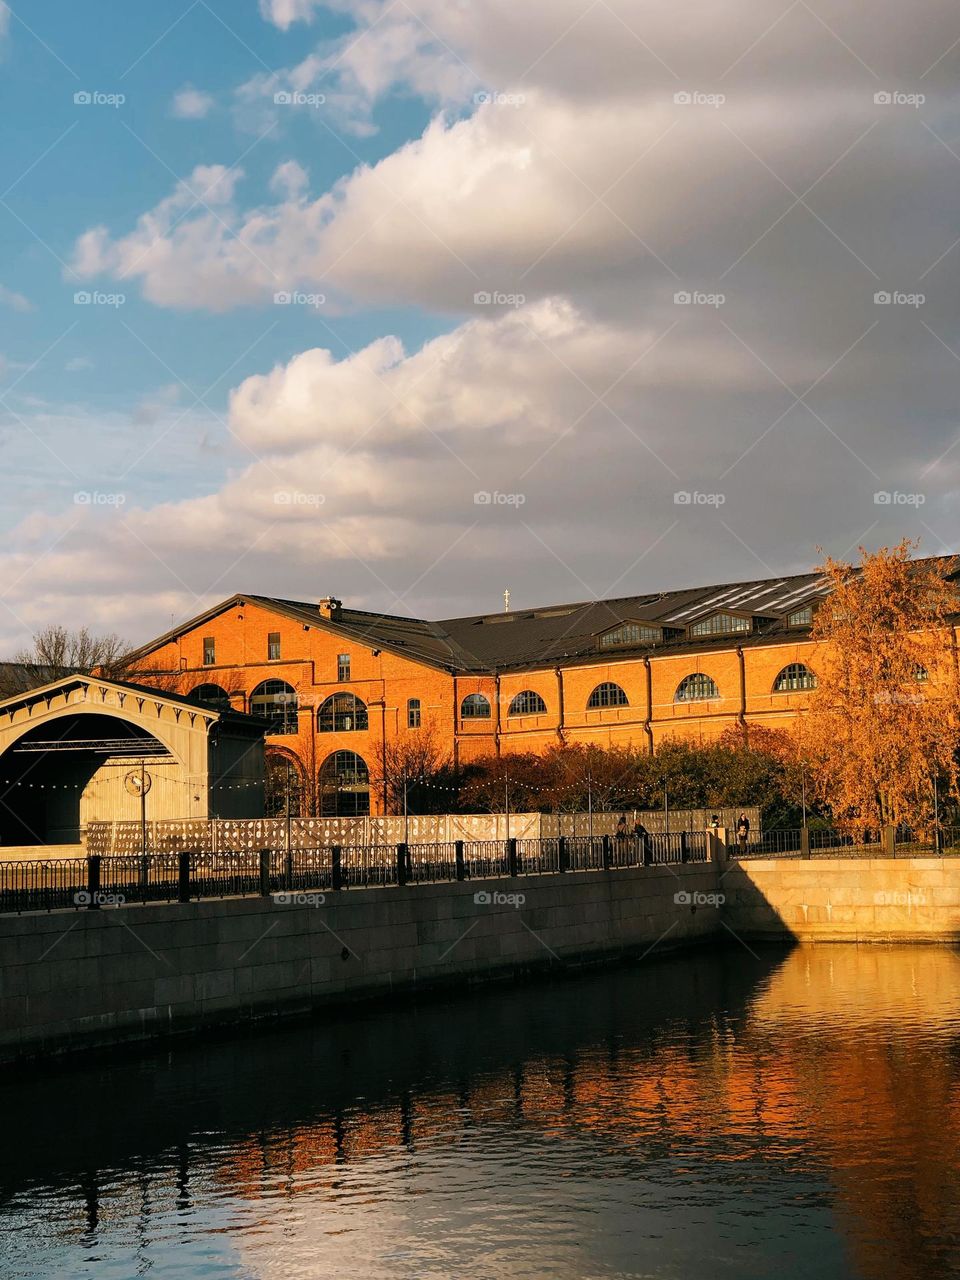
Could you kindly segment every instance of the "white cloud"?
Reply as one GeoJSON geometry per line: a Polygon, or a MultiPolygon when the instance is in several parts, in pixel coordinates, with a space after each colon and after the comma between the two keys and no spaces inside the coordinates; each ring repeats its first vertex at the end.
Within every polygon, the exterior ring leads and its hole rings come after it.
{"type": "MultiPolygon", "coordinates": [[[[239,171],[206,165],[128,226],[93,227],[76,242],[73,266],[83,276],[140,280],[145,297],[163,307],[226,311],[295,287],[317,289],[345,306],[398,305],[451,314],[451,331],[412,351],[388,333],[346,356],[313,346],[240,383],[229,401],[234,443],[228,478],[184,502],[128,504],[119,523],[90,514],[17,587],[15,579],[67,526],[34,523],[16,530],[0,563],[0,588],[19,611],[62,610],[65,598],[145,632],[237,588],[308,596],[333,587],[351,602],[404,611],[388,590],[416,583],[410,607],[442,615],[497,604],[508,565],[515,602],[560,600],[809,567],[819,542],[841,556],[862,541],[922,532],[928,551],[955,526],[960,467],[955,387],[960,255],[951,213],[960,197],[960,168],[949,150],[958,101],[955,77],[955,6],[930,0],[920,24],[906,5],[829,0],[772,15],[762,0],[691,0],[687,6],[574,0],[342,1],[326,6],[356,19],[351,37],[318,46],[294,66],[241,87],[242,101],[270,110],[279,87],[326,96],[330,111],[316,137],[369,128],[390,105],[411,92],[438,109],[420,136],[312,193],[328,153],[306,145],[253,194],[239,171]],[[923,89],[923,111],[874,104],[875,91],[923,89]],[[882,288],[924,293],[923,311],[873,305],[882,288]],[[523,507],[474,507],[476,490],[522,493],[523,507]],[[923,492],[923,505],[877,507],[874,492],[923,492]],[[721,492],[723,506],[674,504],[675,491],[721,492]],[[719,107],[674,102],[677,91],[726,95],[719,107]],[[681,291],[724,295],[721,304],[674,303],[681,291]],[[275,502],[279,490],[314,495],[315,502],[275,502]],[[514,295],[497,302],[473,304],[475,294],[514,295]]],[[[309,0],[263,0],[263,13],[282,29],[314,15],[309,0]]]]}
{"type": "Polygon", "coordinates": [[[290,200],[296,200],[305,193],[309,185],[309,177],[305,169],[296,160],[289,160],[278,166],[273,175],[270,182],[270,188],[273,193],[285,197],[290,200]]]}
{"type": "Polygon", "coordinates": [[[214,97],[208,93],[187,85],[176,93],[172,102],[171,111],[174,116],[181,119],[204,119],[216,103],[214,97]]]}
{"type": "Polygon", "coordinates": [[[33,305],[28,298],[21,294],[11,290],[0,284],[0,305],[8,307],[19,312],[27,312],[34,309],[33,305]]]}
{"type": "Polygon", "coordinates": [[[74,357],[67,361],[64,367],[66,372],[80,372],[89,370],[94,368],[94,362],[90,359],[86,357],[74,357]]]}
{"type": "Polygon", "coordinates": [[[284,30],[288,29],[293,23],[300,21],[310,21],[315,10],[324,6],[326,0],[260,0],[260,10],[264,17],[275,25],[284,30]]]}

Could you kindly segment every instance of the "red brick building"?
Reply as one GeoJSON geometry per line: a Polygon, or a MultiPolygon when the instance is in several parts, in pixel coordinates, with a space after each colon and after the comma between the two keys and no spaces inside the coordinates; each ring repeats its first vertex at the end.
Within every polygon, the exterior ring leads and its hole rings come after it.
{"type": "Polygon", "coordinates": [[[368,779],[387,746],[428,730],[454,761],[464,763],[484,755],[543,750],[561,742],[640,745],[650,751],[670,736],[709,740],[733,724],[784,725],[800,713],[815,679],[816,657],[809,635],[814,611],[829,589],[820,576],[806,575],[430,622],[350,609],[331,597],[311,603],[248,594],[232,597],[140,649],[134,656],[141,678],[160,672],[166,684],[198,701],[267,716],[275,726],[267,741],[274,763],[286,764],[306,809],[329,815],[382,811],[382,799],[368,779]]]}

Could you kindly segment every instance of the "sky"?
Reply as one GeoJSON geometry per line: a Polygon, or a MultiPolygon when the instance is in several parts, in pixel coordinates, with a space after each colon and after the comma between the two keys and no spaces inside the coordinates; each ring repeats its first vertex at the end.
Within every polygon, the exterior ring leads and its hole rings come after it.
{"type": "Polygon", "coordinates": [[[945,0],[777,0],[198,0],[18,0],[0,11],[0,655],[12,653],[47,623],[115,632],[135,645],[235,593],[263,593],[436,618],[513,608],[805,572],[821,559],[916,537],[923,555],[955,551],[960,455],[960,12],[945,0]]]}

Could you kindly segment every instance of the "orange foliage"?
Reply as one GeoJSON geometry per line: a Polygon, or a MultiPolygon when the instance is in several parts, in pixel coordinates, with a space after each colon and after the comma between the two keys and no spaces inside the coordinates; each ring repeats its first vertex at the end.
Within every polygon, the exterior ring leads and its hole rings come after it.
{"type": "Polygon", "coordinates": [[[833,589],[816,614],[813,631],[818,687],[812,694],[803,733],[814,789],[841,824],[859,832],[902,823],[922,832],[931,828],[933,777],[945,778],[949,792],[956,793],[957,773],[955,755],[960,729],[955,632],[950,620],[960,612],[960,597],[952,577],[958,570],[954,560],[910,561],[913,544],[907,541],[871,554],[861,548],[861,564],[854,566],[826,558],[821,570],[833,589]]]}

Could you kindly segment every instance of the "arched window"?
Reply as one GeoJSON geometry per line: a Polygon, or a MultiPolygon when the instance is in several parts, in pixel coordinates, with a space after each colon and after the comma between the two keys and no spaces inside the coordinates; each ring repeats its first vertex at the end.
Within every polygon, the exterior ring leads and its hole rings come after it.
{"type": "Polygon", "coordinates": [[[287,753],[269,749],[266,754],[264,813],[265,817],[304,816],[305,794],[303,772],[299,761],[287,753]]]}
{"type": "Polygon", "coordinates": [[[720,696],[718,688],[714,681],[707,675],[703,673],[691,673],[681,682],[676,691],[675,702],[701,701],[719,698],[720,696]]]}
{"type": "Polygon", "coordinates": [[[779,672],[774,684],[774,692],[785,693],[815,689],[817,683],[815,674],[804,664],[796,662],[788,665],[779,672]]]}
{"type": "Polygon", "coordinates": [[[919,682],[923,682],[927,681],[929,677],[927,669],[918,663],[915,663],[913,669],[913,678],[919,682]]]}
{"type": "Polygon", "coordinates": [[[461,703],[460,715],[462,719],[489,719],[491,715],[491,705],[487,697],[480,693],[473,693],[466,696],[461,703]]]}
{"type": "Polygon", "coordinates": [[[187,695],[190,702],[217,711],[227,711],[231,709],[231,701],[229,695],[221,686],[211,683],[205,683],[197,686],[187,695]]]}
{"type": "Polygon", "coordinates": [[[629,705],[628,697],[622,687],[612,682],[605,682],[598,685],[590,694],[587,704],[588,709],[625,706],[629,705]]]}
{"type": "Polygon", "coordinates": [[[370,812],[369,772],[365,761],[354,752],[342,750],[333,753],[325,760],[320,770],[319,781],[320,817],[362,816],[370,812]]]}
{"type": "Polygon", "coordinates": [[[318,713],[318,732],[344,732],[368,730],[368,713],[366,705],[352,693],[338,693],[327,698],[321,706],[318,713]]]}
{"type": "Polygon", "coordinates": [[[510,703],[508,711],[508,716],[517,716],[546,713],[547,707],[542,697],[533,690],[524,690],[517,694],[510,703]]]}
{"type": "Polygon", "coordinates": [[[263,682],[254,689],[250,698],[250,710],[253,715],[269,721],[271,726],[268,732],[272,734],[296,734],[298,730],[298,703],[296,691],[287,683],[278,679],[271,679],[263,682]]]}

